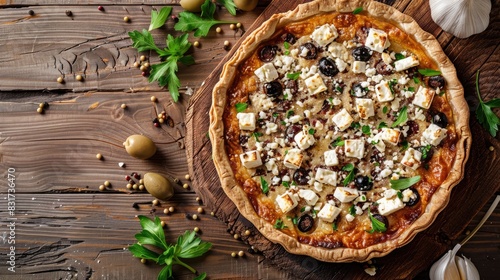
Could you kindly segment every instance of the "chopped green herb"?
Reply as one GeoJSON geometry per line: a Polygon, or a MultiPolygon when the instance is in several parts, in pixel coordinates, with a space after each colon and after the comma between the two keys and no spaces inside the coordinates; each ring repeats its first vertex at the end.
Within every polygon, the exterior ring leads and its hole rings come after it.
{"type": "Polygon", "coordinates": [[[369,217],[372,225],[372,229],[370,231],[366,231],[369,233],[380,232],[385,232],[387,229],[384,223],[380,221],[373,217],[371,213],[370,212],[369,217]]]}
{"type": "Polygon", "coordinates": [[[252,134],[255,138],[257,142],[260,142],[259,138],[257,138],[263,136],[263,134],[259,132],[253,132],[252,134]]]}
{"type": "Polygon", "coordinates": [[[386,127],[388,127],[386,123],[385,122],[381,122],[378,126],[377,128],[380,129],[386,127]]]}
{"type": "Polygon", "coordinates": [[[338,138],[334,140],[331,144],[336,147],[337,146],[344,146],[345,142],[341,137],[338,137],[338,138]]]}
{"type": "Polygon", "coordinates": [[[415,176],[410,178],[405,178],[397,180],[390,180],[391,188],[397,190],[403,190],[412,186],[420,181],[421,177],[419,176],[415,176]]]}
{"type": "Polygon", "coordinates": [[[291,186],[290,185],[288,181],[282,181],[282,185],[287,189],[291,186]]]}
{"type": "Polygon", "coordinates": [[[359,129],[361,126],[359,122],[353,122],[351,125],[351,127],[355,129],[359,129]]]}
{"type": "Polygon", "coordinates": [[[310,135],[314,135],[315,131],[315,129],[311,128],[308,130],[308,132],[310,135]]]}
{"type": "Polygon", "coordinates": [[[420,83],[420,79],[417,77],[413,77],[413,80],[415,84],[419,84],[420,83]]]}
{"type": "MultiPolygon", "coordinates": [[[[195,274],[196,270],[181,260],[199,257],[209,251],[212,245],[211,243],[202,241],[199,237],[197,237],[194,231],[187,231],[178,237],[176,244],[167,244],[163,228],[159,217],[155,217],[154,221],[140,214],[139,218],[142,229],[143,230],[134,236],[138,242],[128,247],[133,256],[138,258],[155,261],[157,264],[166,266],[160,272],[157,279],[172,279],[172,268],[174,264],[183,266],[195,274]],[[143,245],[151,245],[157,247],[161,253],[148,249],[143,245]]],[[[206,276],[206,272],[194,279],[204,279],[206,276]]]]}
{"type": "Polygon", "coordinates": [[[275,118],[276,118],[280,115],[279,114],[275,112],[271,114],[273,115],[272,116],[275,118]]]}
{"type": "Polygon", "coordinates": [[[350,182],[354,180],[354,176],[356,171],[353,164],[350,163],[346,165],[341,169],[345,171],[349,171],[348,175],[346,177],[343,181],[343,185],[345,186],[349,184],[350,182]]]}
{"type": "Polygon", "coordinates": [[[420,151],[422,155],[421,154],[421,159],[424,160],[428,158],[430,150],[431,150],[432,147],[429,143],[428,145],[420,147],[419,150],[420,151]]]}
{"type": "Polygon", "coordinates": [[[388,111],[388,107],[386,106],[384,106],[382,110],[382,111],[385,115],[388,111]]]}
{"type": "Polygon", "coordinates": [[[300,212],[304,212],[305,210],[305,206],[303,206],[300,210],[300,212]]]}
{"type": "Polygon", "coordinates": [[[407,90],[411,92],[415,92],[415,88],[413,87],[408,87],[408,89],[407,90]]]}
{"type": "Polygon", "coordinates": [[[284,125],[288,124],[284,121],[281,121],[282,126],[283,125],[284,125]]]}
{"type": "Polygon", "coordinates": [[[209,31],[211,27],[217,24],[224,24],[235,23],[237,22],[223,21],[219,21],[214,18],[214,14],[216,9],[216,5],[209,0],[206,0],[201,6],[201,15],[199,16],[196,14],[187,11],[179,12],[179,21],[173,26],[176,31],[190,32],[188,31],[195,31],[194,34],[195,37],[207,36],[209,31]]]}
{"type": "Polygon", "coordinates": [[[287,50],[289,50],[290,46],[289,42],[285,41],[284,44],[284,48],[287,50]]]}
{"type": "Polygon", "coordinates": [[[380,166],[380,163],[376,162],[375,161],[374,166],[380,166]]]}
{"type": "Polygon", "coordinates": [[[500,108],[500,98],[496,98],[491,100],[487,102],[483,102],[479,88],[479,69],[476,75],[476,91],[478,96],[479,102],[476,111],[476,117],[481,125],[495,138],[498,130],[498,125],[500,124],[500,120],[498,116],[492,111],[492,108],[500,108]]]}
{"type": "Polygon", "coordinates": [[[354,9],[352,13],[355,15],[361,13],[363,11],[363,7],[358,7],[354,9]]]}
{"type": "Polygon", "coordinates": [[[248,105],[247,103],[242,103],[240,102],[236,104],[235,107],[237,112],[239,113],[245,111],[247,109],[248,105]]]}
{"type": "Polygon", "coordinates": [[[391,125],[392,128],[396,127],[406,122],[408,118],[407,113],[407,108],[408,107],[404,106],[403,107],[400,111],[398,115],[398,117],[395,122],[391,125]]]}
{"type": "Polygon", "coordinates": [[[233,0],[217,0],[217,2],[223,5],[233,17],[234,16],[236,15],[236,5],[235,5],[233,0]]]}
{"type": "Polygon", "coordinates": [[[433,76],[440,75],[441,73],[441,72],[436,70],[430,69],[418,69],[418,71],[421,75],[428,76],[433,76]]]}
{"type": "Polygon", "coordinates": [[[279,229],[286,229],[287,227],[281,219],[277,219],[274,225],[274,228],[279,229]]]}
{"type": "Polygon", "coordinates": [[[397,195],[399,199],[403,199],[403,195],[401,191],[399,191],[398,190],[397,195]]]}
{"type": "Polygon", "coordinates": [[[397,81],[396,79],[392,79],[388,84],[391,92],[394,96],[395,93],[394,88],[395,85],[397,85],[397,81]]]}
{"type": "Polygon", "coordinates": [[[287,100],[288,99],[288,95],[286,92],[283,97],[284,100],[287,100]]]}
{"type": "Polygon", "coordinates": [[[286,113],[286,118],[288,118],[294,115],[295,114],[293,110],[288,110],[286,113]]]}
{"type": "Polygon", "coordinates": [[[342,92],[343,90],[343,88],[339,86],[338,86],[334,89],[338,92],[342,92]]]}
{"type": "Polygon", "coordinates": [[[371,127],[367,125],[363,125],[362,128],[362,133],[366,135],[370,135],[371,133],[370,128],[371,127]]]}
{"type": "Polygon", "coordinates": [[[287,78],[293,80],[297,80],[300,76],[301,72],[296,72],[294,73],[287,73],[287,78]]]}
{"type": "Polygon", "coordinates": [[[442,96],[446,93],[443,89],[442,91],[440,91],[438,95],[441,96],[442,96]]]}
{"type": "Polygon", "coordinates": [[[335,221],[332,225],[332,229],[335,231],[337,231],[338,230],[336,222],[335,221]]]}
{"type": "Polygon", "coordinates": [[[351,205],[349,209],[349,214],[353,215],[351,216],[356,216],[356,210],[354,205],[351,205]]]}
{"type": "Polygon", "coordinates": [[[401,142],[402,147],[401,152],[407,150],[409,146],[409,144],[407,140],[405,140],[401,142]]]}
{"type": "Polygon", "coordinates": [[[312,217],[315,218],[316,218],[317,213],[318,211],[314,209],[312,209],[311,212],[312,217]]]}
{"type": "Polygon", "coordinates": [[[400,53],[396,53],[395,56],[396,60],[400,60],[405,58],[405,56],[404,55],[400,53]]]}
{"type": "Polygon", "coordinates": [[[377,145],[378,144],[380,140],[372,140],[371,143],[373,145],[377,145]]]}
{"type": "Polygon", "coordinates": [[[154,29],[156,29],[164,25],[170,14],[172,10],[172,7],[163,7],[159,12],[155,10],[151,10],[151,22],[148,31],[150,31],[154,29]]]}
{"type": "Polygon", "coordinates": [[[348,163],[348,164],[342,167],[342,170],[346,171],[350,171],[354,170],[354,165],[352,163],[348,163]]]}
{"type": "Polygon", "coordinates": [[[263,178],[265,177],[260,176],[261,188],[263,193],[266,194],[269,192],[269,189],[267,181],[263,178]]]}
{"type": "Polygon", "coordinates": [[[296,216],[292,218],[292,222],[294,225],[298,224],[298,216],[297,218],[296,216]]]}

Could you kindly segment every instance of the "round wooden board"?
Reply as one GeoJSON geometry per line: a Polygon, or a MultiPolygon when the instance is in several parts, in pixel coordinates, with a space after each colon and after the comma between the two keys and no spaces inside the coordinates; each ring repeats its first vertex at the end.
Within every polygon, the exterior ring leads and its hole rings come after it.
{"type": "MultiPolygon", "coordinates": [[[[266,261],[287,271],[298,279],[375,279],[364,272],[363,264],[355,263],[329,263],[321,262],[307,256],[292,255],[284,250],[281,245],[272,243],[261,235],[255,227],[239,213],[232,201],[227,197],[221,187],[218,176],[212,161],[212,149],[208,135],[209,123],[209,111],[212,101],[212,88],[218,81],[223,65],[234,52],[245,37],[244,35],[233,47],[226,57],[214,70],[199,90],[191,98],[186,117],[186,149],[189,171],[193,178],[193,188],[217,217],[227,225],[227,230],[233,234],[239,234],[241,239],[266,257],[266,261]],[[242,234],[247,230],[252,231],[248,237],[242,234]]],[[[378,268],[376,278],[383,279],[411,279],[427,268],[455,243],[463,237],[462,233],[467,225],[474,216],[500,187],[483,188],[476,182],[488,180],[491,186],[496,186],[495,166],[500,166],[500,159],[488,151],[488,147],[493,146],[498,150],[500,146],[498,141],[488,141],[489,137],[476,122],[471,128],[473,135],[484,135],[482,139],[475,142],[471,149],[464,180],[454,189],[448,206],[438,217],[431,227],[416,236],[410,244],[394,251],[385,257],[374,260],[378,268]]],[[[273,14],[291,9],[304,1],[297,0],[277,3],[273,1],[250,28],[245,31],[247,35],[273,14]]]]}

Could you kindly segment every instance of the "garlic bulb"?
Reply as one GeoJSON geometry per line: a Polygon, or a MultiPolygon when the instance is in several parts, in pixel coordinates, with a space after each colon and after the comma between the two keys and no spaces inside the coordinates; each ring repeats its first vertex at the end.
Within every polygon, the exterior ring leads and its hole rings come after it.
{"type": "Polygon", "coordinates": [[[489,14],[491,10],[491,0],[429,0],[432,18],[443,30],[452,34],[459,38],[466,38],[474,34],[480,33],[486,29],[489,23],[489,14]]]}
{"type": "Polygon", "coordinates": [[[456,260],[461,279],[472,280],[480,280],[479,273],[477,269],[473,263],[468,259],[462,255],[462,259],[461,257],[456,257],[456,260]]]}
{"type": "Polygon", "coordinates": [[[433,265],[430,270],[430,279],[432,280],[455,279],[460,280],[461,278],[460,273],[456,264],[455,259],[455,255],[462,245],[458,244],[451,250],[435,263],[433,265]]]}

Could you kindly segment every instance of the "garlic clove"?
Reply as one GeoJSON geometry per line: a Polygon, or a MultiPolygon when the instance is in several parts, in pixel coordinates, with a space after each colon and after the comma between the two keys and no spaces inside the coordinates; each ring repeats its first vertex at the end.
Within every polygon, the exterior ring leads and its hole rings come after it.
{"type": "Polygon", "coordinates": [[[472,263],[470,259],[468,259],[462,255],[462,257],[456,257],[457,266],[459,270],[461,279],[464,280],[480,280],[480,276],[478,271],[474,264],[472,263]]]}
{"type": "Polygon", "coordinates": [[[489,14],[491,10],[491,0],[429,0],[432,19],[445,31],[450,33],[459,38],[466,38],[474,34],[480,33],[486,29],[489,23],[489,14]]]}
{"type": "Polygon", "coordinates": [[[460,273],[456,264],[455,259],[455,255],[462,245],[458,244],[451,250],[442,257],[431,267],[429,275],[431,280],[455,279],[460,279],[460,273]]]}

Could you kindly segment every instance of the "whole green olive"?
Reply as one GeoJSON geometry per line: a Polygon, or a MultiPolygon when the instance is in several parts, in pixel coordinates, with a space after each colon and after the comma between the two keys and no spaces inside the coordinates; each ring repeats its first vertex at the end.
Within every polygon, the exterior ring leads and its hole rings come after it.
{"type": "Polygon", "coordinates": [[[257,6],[258,2],[258,0],[234,0],[234,3],[238,9],[245,11],[251,11],[257,6]]]}
{"type": "Polygon", "coordinates": [[[149,173],[144,174],[143,181],[144,179],[144,185],[147,191],[153,196],[161,200],[166,200],[172,197],[174,193],[174,189],[169,180],[160,174],[156,173],[149,172],[149,173]]]}
{"type": "Polygon", "coordinates": [[[181,6],[186,10],[192,12],[201,12],[201,5],[206,1],[204,0],[181,0],[180,3],[181,6]]]}
{"type": "Polygon", "coordinates": [[[141,159],[147,159],[154,155],[156,151],[156,147],[153,141],[147,137],[142,135],[130,135],[123,144],[128,154],[136,158],[141,159]]]}

